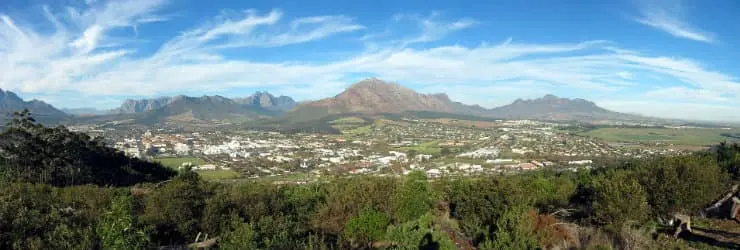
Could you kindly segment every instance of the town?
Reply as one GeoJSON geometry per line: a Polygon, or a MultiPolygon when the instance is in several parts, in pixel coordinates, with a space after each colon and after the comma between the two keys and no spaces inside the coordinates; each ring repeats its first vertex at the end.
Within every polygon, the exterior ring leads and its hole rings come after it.
{"type": "Polygon", "coordinates": [[[171,126],[147,127],[112,124],[73,126],[72,129],[107,138],[112,146],[130,156],[160,162],[169,167],[177,169],[190,168],[215,180],[224,181],[263,178],[300,183],[318,180],[323,177],[357,175],[400,176],[413,171],[424,171],[429,178],[462,176],[511,174],[538,169],[551,169],[555,171],[575,171],[597,167],[606,159],[628,159],[659,155],[676,155],[688,152],[672,145],[637,145],[609,143],[600,139],[569,133],[564,128],[573,124],[520,120],[501,120],[486,122],[444,119],[378,119],[366,125],[354,116],[336,120],[331,123],[341,130],[340,134],[294,133],[237,129],[227,125],[197,129],[184,129],[171,126]]]}

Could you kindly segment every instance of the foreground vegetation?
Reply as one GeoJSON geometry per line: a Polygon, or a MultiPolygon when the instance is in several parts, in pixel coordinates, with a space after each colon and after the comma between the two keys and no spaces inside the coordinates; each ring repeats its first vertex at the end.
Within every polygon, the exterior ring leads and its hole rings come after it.
{"type": "MultiPolygon", "coordinates": [[[[92,169],[127,169],[125,165],[85,161],[87,153],[72,146],[56,148],[49,146],[66,139],[39,133],[39,140],[21,141],[36,143],[47,152],[44,157],[58,157],[58,152],[67,152],[65,165],[52,160],[25,162],[5,150],[0,171],[7,173],[25,167],[29,172],[42,168],[51,178],[29,179],[22,175],[6,175],[0,186],[0,249],[138,249],[162,246],[186,246],[198,239],[201,246],[224,249],[350,249],[386,248],[391,249],[453,249],[457,248],[504,249],[663,249],[710,248],[711,244],[672,238],[673,232],[665,233],[661,225],[678,213],[701,216],[702,209],[723,195],[738,178],[740,163],[740,145],[721,144],[712,151],[686,156],[617,162],[610,166],[589,171],[560,173],[544,171],[513,176],[497,176],[478,178],[427,180],[422,172],[413,172],[403,178],[383,177],[341,178],[301,185],[276,185],[265,181],[243,182],[227,184],[204,181],[197,173],[186,169],[167,181],[157,178],[141,178],[129,187],[115,178],[101,180],[85,178],[66,181],[71,176],[62,171],[50,172],[45,169],[69,165],[69,170],[88,165],[92,169]]],[[[13,125],[10,130],[27,131],[24,127],[13,125]]],[[[168,169],[154,163],[152,169],[168,169]]]]}

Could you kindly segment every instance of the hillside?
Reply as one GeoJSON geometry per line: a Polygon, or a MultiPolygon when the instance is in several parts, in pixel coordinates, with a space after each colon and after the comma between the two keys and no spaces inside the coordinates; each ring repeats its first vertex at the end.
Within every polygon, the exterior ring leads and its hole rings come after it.
{"type": "Polygon", "coordinates": [[[0,113],[4,113],[0,119],[1,120],[6,120],[12,112],[20,111],[27,108],[34,116],[38,120],[43,123],[52,123],[69,118],[69,115],[51,105],[39,100],[24,101],[24,100],[14,93],[10,91],[4,91],[0,88],[0,113]]]}
{"type": "Polygon", "coordinates": [[[546,95],[542,97],[528,100],[518,99],[510,104],[494,108],[487,112],[487,116],[494,117],[512,119],[527,119],[550,120],[575,120],[586,121],[609,120],[631,121],[638,120],[645,120],[645,117],[615,112],[599,107],[593,102],[578,98],[576,99],[560,98],[553,95],[546,95]]]}

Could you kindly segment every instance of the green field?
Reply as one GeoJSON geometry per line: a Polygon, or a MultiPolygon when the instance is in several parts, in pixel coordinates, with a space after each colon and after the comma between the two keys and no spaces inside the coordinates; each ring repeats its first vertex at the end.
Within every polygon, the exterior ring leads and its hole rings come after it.
{"type": "Polygon", "coordinates": [[[589,131],[580,134],[588,136],[600,138],[612,142],[661,142],[679,145],[696,146],[702,146],[714,144],[723,141],[737,141],[739,140],[720,135],[723,133],[736,133],[740,130],[736,129],[729,130],[725,129],[680,129],[658,128],[601,128],[589,131]]]}
{"type": "MultiPolygon", "coordinates": [[[[181,165],[186,162],[190,162],[197,166],[206,164],[205,160],[195,157],[170,157],[166,158],[157,158],[153,160],[160,163],[166,167],[177,170],[178,170],[181,165]]],[[[217,180],[234,179],[240,176],[238,172],[231,170],[218,169],[216,170],[197,170],[196,172],[205,180],[217,180]]]]}
{"type": "Polygon", "coordinates": [[[155,158],[154,161],[160,163],[166,167],[174,169],[179,169],[179,167],[183,165],[182,164],[186,162],[190,162],[195,165],[202,165],[207,163],[203,160],[199,158],[193,157],[169,157],[167,158],[155,158]]]}
{"type": "Polygon", "coordinates": [[[344,117],[342,118],[341,118],[331,121],[330,124],[363,124],[367,122],[363,119],[359,117],[344,117]]]}
{"type": "Polygon", "coordinates": [[[239,173],[231,169],[227,170],[221,169],[217,169],[219,170],[203,170],[195,171],[205,180],[215,180],[234,179],[240,177],[239,173]]]}
{"type": "Polygon", "coordinates": [[[413,150],[420,154],[427,154],[436,155],[440,154],[442,148],[438,146],[439,142],[439,141],[435,140],[431,141],[412,146],[408,147],[400,147],[401,150],[406,151],[413,150]]]}

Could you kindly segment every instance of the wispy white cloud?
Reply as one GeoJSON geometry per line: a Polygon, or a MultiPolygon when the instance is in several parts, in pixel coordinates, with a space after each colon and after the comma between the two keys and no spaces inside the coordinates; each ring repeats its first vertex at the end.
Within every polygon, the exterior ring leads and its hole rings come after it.
{"type": "Polygon", "coordinates": [[[670,87],[649,91],[645,93],[645,96],[651,98],[657,98],[666,100],[670,100],[700,102],[721,102],[728,101],[728,99],[722,96],[722,92],[715,91],[707,89],[695,89],[686,87],[678,86],[673,86],[675,87],[670,87]]]}
{"type": "Polygon", "coordinates": [[[639,0],[637,5],[639,14],[634,20],[637,22],[668,33],[676,37],[709,43],[715,42],[714,35],[693,26],[685,20],[687,13],[686,8],[682,0],[639,0]]]}
{"type": "Polygon", "coordinates": [[[465,18],[449,22],[441,20],[440,14],[435,12],[427,16],[411,15],[404,15],[394,17],[395,21],[403,21],[410,20],[416,22],[420,30],[419,34],[415,36],[407,37],[402,40],[402,46],[406,46],[417,43],[424,43],[438,40],[453,32],[469,28],[470,28],[479,22],[469,18],[465,18]]]}
{"type": "Polygon", "coordinates": [[[595,100],[596,104],[605,108],[613,110],[617,110],[624,112],[640,114],[649,116],[679,119],[687,119],[711,121],[721,121],[725,122],[730,121],[740,121],[740,115],[736,107],[729,105],[713,104],[673,101],[651,100],[595,100]]]}

